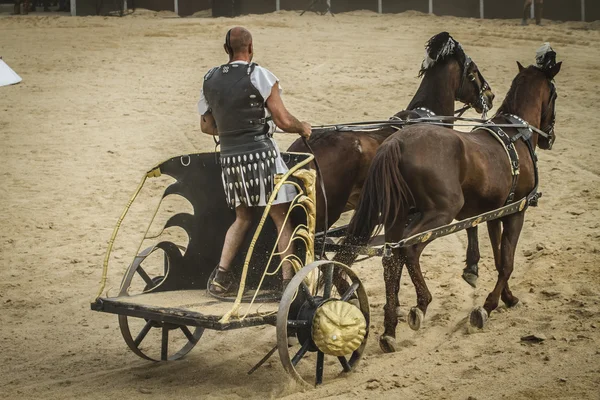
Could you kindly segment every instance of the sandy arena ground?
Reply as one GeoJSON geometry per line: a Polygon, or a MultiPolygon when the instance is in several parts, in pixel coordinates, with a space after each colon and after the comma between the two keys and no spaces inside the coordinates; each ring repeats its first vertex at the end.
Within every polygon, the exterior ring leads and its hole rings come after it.
{"type": "MultiPolygon", "coordinates": [[[[283,12],[235,19],[173,18],[167,13],[141,13],[123,18],[19,17],[0,17],[0,55],[24,79],[20,85],[0,88],[0,200],[0,391],[4,398],[64,399],[77,398],[293,398],[451,398],[600,399],[600,372],[600,206],[600,119],[599,24],[549,23],[543,27],[519,27],[517,22],[432,17],[415,13],[385,15],[363,12],[325,17],[283,12]],[[539,152],[543,197],[538,208],[529,211],[520,241],[511,285],[522,304],[514,309],[500,308],[481,332],[468,328],[466,318],[472,306],[481,305],[497,279],[485,230],[481,229],[482,256],[480,286],[472,290],[460,277],[466,246],[465,233],[438,240],[426,249],[422,264],[434,299],[421,331],[413,333],[403,321],[398,328],[399,353],[384,356],[376,341],[382,329],[383,282],[378,259],[355,268],[368,286],[374,325],[364,360],[352,376],[340,377],[307,393],[298,393],[275,357],[250,378],[245,373],[274,344],[274,328],[266,327],[223,333],[207,332],[193,351],[181,362],[153,365],[130,352],[121,338],[115,315],[90,312],[89,305],[97,291],[104,251],[117,218],[145,170],[169,156],[213,149],[211,138],[200,134],[195,106],[205,70],[225,61],[222,45],[225,31],[234,24],[246,25],[255,36],[256,60],[281,78],[286,103],[294,114],[315,124],[386,118],[405,107],[418,85],[417,73],[427,38],[448,29],[476,61],[496,93],[498,106],[517,71],[515,60],[530,64],[540,43],[550,40],[565,65],[557,78],[558,100],[557,142],[552,152],[539,152]],[[546,336],[542,344],[523,343],[519,338],[531,334],[546,336]]],[[[115,288],[131,253],[126,251],[138,236],[124,236],[125,245],[117,248],[117,263],[109,275],[115,288]]],[[[402,308],[407,311],[415,302],[414,288],[405,274],[401,290],[402,308]]],[[[296,137],[280,135],[276,138],[284,149],[296,137]]],[[[148,219],[130,221],[136,235],[148,219]]]]}

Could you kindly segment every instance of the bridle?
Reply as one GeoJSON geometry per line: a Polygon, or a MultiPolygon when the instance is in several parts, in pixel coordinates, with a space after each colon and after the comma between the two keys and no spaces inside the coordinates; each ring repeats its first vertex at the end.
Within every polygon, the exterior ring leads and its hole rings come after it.
{"type": "Polygon", "coordinates": [[[468,72],[469,68],[473,62],[471,58],[465,53],[465,61],[463,64],[463,70],[457,99],[465,104],[465,106],[454,113],[460,117],[468,110],[475,107],[476,104],[468,103],[463,99],[465,89],[464,88],[466,81],[468,80],[474,84],[476,89],[479,89],[479,94],[477,100],[483,110],[482,115],[482,119],[487,119],[487,113],[490,109],[486,99],[485,92],[491,88],[478,70],[477,73],[481,81],[483,82],[480,88],[478,87],[476,78],[473,74],[470,78],[468,72]]]}
{"type": "Polygon", "coordinates": [[[548,150],[551,150],[556,137],[555,136],[556,110],[556,104],[557,94],[556,87],[553,81],[549,81],[550,85],[550,97],[549,102],[542,114],[542,120],[546,118],[543,118],[546,116],[549,108],[551,108],[552,117],[549,125],[540,130],[544,133],[537,132],[548,140],[549,145],[548,150]]]}

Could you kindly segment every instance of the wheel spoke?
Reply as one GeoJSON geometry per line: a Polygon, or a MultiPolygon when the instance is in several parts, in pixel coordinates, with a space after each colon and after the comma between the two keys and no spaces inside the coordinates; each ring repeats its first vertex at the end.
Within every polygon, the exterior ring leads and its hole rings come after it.
{"type": "Polygon", "coordinates": [[[165,326],[163,326],[162,331],[162,337],[161,356],[161,360],[165,362],[168,358],[168,335],[169,329],[165,326]]]}
{"type": "Polygon", "coordinates": [[[139,333],[134,341],[134,344],[138,347],[146,336],[152,327],[152,321],[148,321],[139,333]]]}
{"type": "Polygon", "coordinates": [[[310,342],[309,340],[306,340],[302,346],[299,350],[294,356],[291,361],[294,368],[297,364],[302,358],[305,355],[309,348],[310,342]]]}
{"type": "Polygon", "coordinates": [[[325,265],[324,282],[324,286],[323,299],[325,300],[330,298],[331,294],[333,279],[333,265],[327,265],[326,267],[325,265]]]}
{"type": "Polygon", "coordinates": [[[342,301],[348,301],[351,297],[356,291],[360,285],[358,282],[354,282],[343,295],[341,298],[342,301]]]}
{"type": "Polygon", "coordinates": [[[320,351],[319,350],[317,355],[316,370],[316,385],[318,385],[322,384],[323,380],[324,360],[324,353],[320,351]]]}
{"type": "Polygon", "coordinates": [[[137,266],[139,267],[136,270],[136,271],[145,282],[147,285],[151,285],[154,286],[154,282],[152,280],[149,276],[141,266],[137,266]]]}
{"type": "Polygon", "coordinates": [[[349,372],[351,371],[351,367],[347,360],[344,356],[338,356],[338,360],[339,360],[343,368],[344,372],[349,372]]]}
{"type": "Polygon", "coordinates": [[[250,375],[263,365],[275,352],[278,348],[277,344],[253,367],[249,370],[247,374],[250,375]]]}
{"type": "Polygon", "coordinates": [[[306,298],[306,299],[311,306],[312,307],[316,308],[318,306],[317,305],[308,287],[304,281],[302,281],[301,286],[305,294],[306,298]]]}
{"type": "Polygon", "coordinates": [[[197,343],[197,339],[196,339],[186,325],[182,325],[178,328],[184,333],[187,338],[191,343],[195,344],[197,343]]]}

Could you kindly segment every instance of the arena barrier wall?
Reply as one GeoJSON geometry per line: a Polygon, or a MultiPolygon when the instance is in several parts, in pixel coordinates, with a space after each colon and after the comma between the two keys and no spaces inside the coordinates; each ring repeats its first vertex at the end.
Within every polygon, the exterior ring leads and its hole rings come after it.
{"type": "MultiPolygon", "coordinates": [[[[328,1],[334,13],[362,10],[367,10],[383,13],[397,13],[411,10],[439,15],[477,18],[518,19],[522,17],[524,0],[320,0],[322,4],[314,8],[321,11],[328,1]]],[[[280,10],[303,10],[308,8],[313,0],[129,0],[128,7],[145,8],[158,11],[163,10],[174,11],[183,16],[191,15],[195,12],[212,8],[214,17],[231,17],[244,14],[257,14],[268,13],[280,10]]],[[[544,10],[543,14],[545,19],[568,21],[591,21],[600,20],[600,0],[544,0],[544,10]]],[[[116,9],[115,0],[72,0],[76,5],[74,15],[82,15],[105,14],[116,9]]]]}

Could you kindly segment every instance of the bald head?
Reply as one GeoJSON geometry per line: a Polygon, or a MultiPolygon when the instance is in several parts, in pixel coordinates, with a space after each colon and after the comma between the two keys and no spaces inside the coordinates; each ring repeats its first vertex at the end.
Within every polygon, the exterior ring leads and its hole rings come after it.
{"type": "Polygon", "coordinates": [[[234,27],[227,33],[225,47],[226,52],[228,53],[231,59],[240,59],[251,58],[253,50],[252,47],[252,35],[246,28],[240,27],[234,27]]]}

